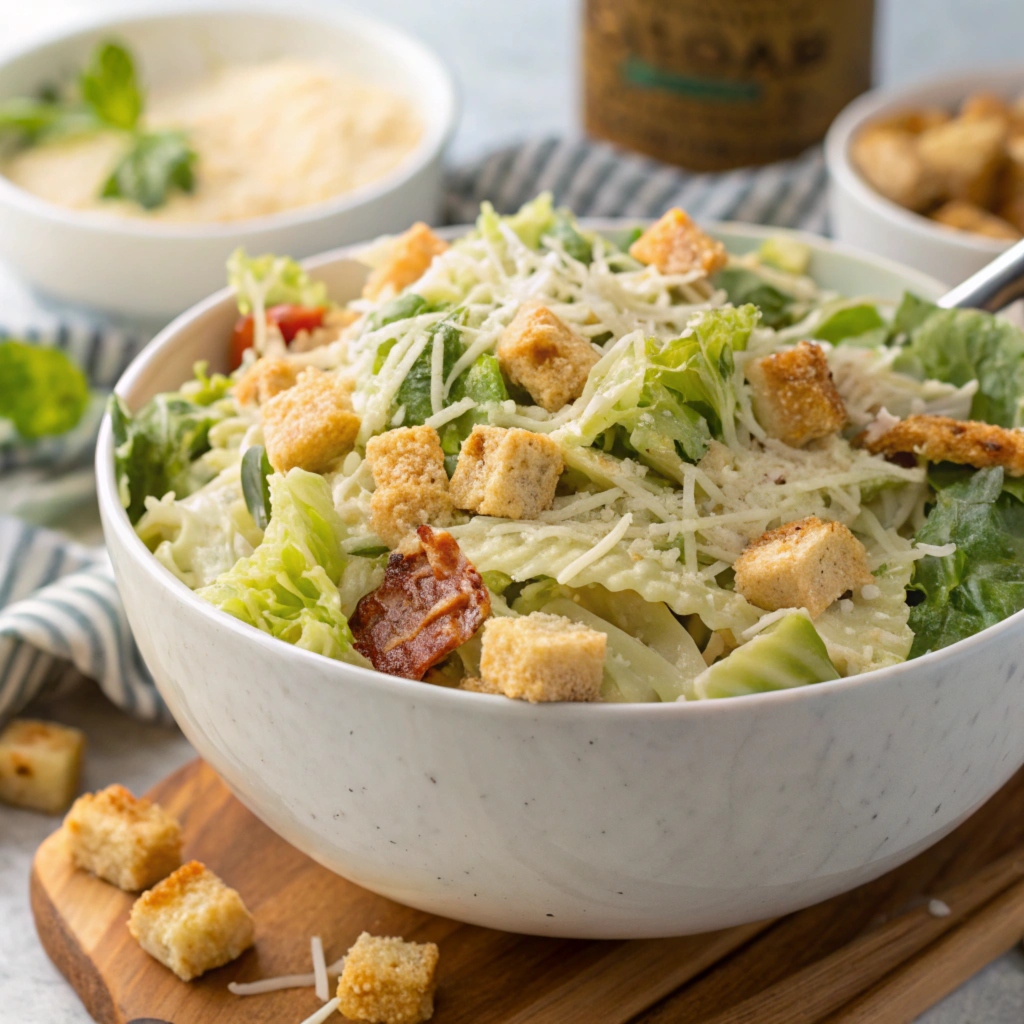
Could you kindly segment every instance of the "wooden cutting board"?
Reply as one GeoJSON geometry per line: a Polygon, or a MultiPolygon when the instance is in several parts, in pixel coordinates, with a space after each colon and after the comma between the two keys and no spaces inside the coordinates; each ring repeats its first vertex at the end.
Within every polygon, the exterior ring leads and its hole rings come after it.
{"type": "Polygon", "coordinates": [[[257,945],[235,962],[190,984],[182,983],[134,944],[125,925],[132,897],[70,866],[61,830],[45,841],[36,855],[31,880],[31,903],[42,944],[98,1022],[110,1024],[151,1017],[174,1024],[297,1024],[320,1005],[311,988],[243,998],[228,994],[226,983],[310,971],[309,938],[321,935],[329,963],[341,956],[361,931],[435,941],[441,948],[436,1024],[670,1024],[855,1024],[896,1024],[913,1018],[1024,936],[1024,770],[955,833],[908,864],[871,884],[786,918],[694,937],[632,942],[589,942],[525,937],[463,925],[398,905],[343,880],[296,851],[244,809],[210,768],[198,760],[168,777],[147,794],[182,820],[186,857],[200,859],[241,892],[257,923],[257,945]],[[935,917],[926,904],[941,896],[953,913],[935,917]]]}

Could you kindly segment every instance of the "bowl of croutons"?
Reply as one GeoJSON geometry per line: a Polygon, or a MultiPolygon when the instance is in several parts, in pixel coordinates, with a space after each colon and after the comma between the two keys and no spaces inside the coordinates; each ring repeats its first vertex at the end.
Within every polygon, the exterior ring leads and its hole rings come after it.
{"type": "Polygon", "coordinates": [[[908,89],[871,91],[850,104],[833,124],[826,141],[826,160],[831,181],[830,202],[833,233],[841,240],[904,262],[953,285],[971,275],[1024,235],[1024,68],[933,80],[908,89]]]}

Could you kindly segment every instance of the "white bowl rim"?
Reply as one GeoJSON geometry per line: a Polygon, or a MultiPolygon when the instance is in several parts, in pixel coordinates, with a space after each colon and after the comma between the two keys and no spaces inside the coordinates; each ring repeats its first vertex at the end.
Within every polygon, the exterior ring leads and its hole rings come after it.
{"type": "Polygon", "coordinates": [[[71,26],[42,35],[2,56],[0,69],[31,57],[44,49],[107,29],[115,36],[119,28],[165,21],[185,21],[195,16],[267,15],[352,28],[355,33],[415,52],[422,67],[429,67],[433,82],[446,99],[425,122],[423,136],[415,148],[387,175],[347,192],[311,204],[261,216],[221,222],[178,223],[119,217],[99,211],[85,211],[62,207],[24,190],[0,172],[0,200],[19,206],[39,218],[105,236],[198,241],[237,237],[256,240],[262,235],[297,227],[360,208],[367,202],[395,191],[423,170],[448,145],[457,125],[459,106],[458,90],[451,72],[435,52],[413,36],[385,22],[352,11],[347,7],[312,3],[308,0],[161,0],[140,14],[112,13],[79,19],[71,26]]]}
{"type": "Polygon", "coordinates": [[[926,104],[934,91],[954,92],[964,97],[983,84],[996,89],[1000,80],[1015,77],[1024,84],[1024,69],[1019,65],[1002,65],[991,69],[966,72],[953,76],[943,75],[931,76],[903,86],[876,88],[854,99],[834,120],[827,133],[825,141],[825,159],[829,171],[839,184],[879,215],[894,221],[901,227],[927,242],[941,241],[994,259],[1013,244],[1011,240],[999,240],[943,226],[886,198],[869,185],[853,165],[849,153],[851,141],[858,131],[880,114],[915,104],[926,104]]]}
{"type": "MultiPolygon", "coordinates": [[[[754,710],[762,706],[824,699],[831,693],[898,682],[901,677],[927,669],[952,652],[962,653],[1014,630],[1024,621],[1024,610],[946,648],[888,667],[831,681],[728,699],[661,703],[558,703],[538,709],[538,705],[409,680],[332,659],[287,644],[206,603],[160,563],[136,534],[121,503],[114,473],[110,412],[102,418],[97,442],[95,463],[98,501],[105,515],[105,528],[114,530],[126,554],[138,564],[153,586],[167,588],[199,614],[213,617],[221,627],[279,657],[294,658],[302,664],[358,683],[384,689],[393,696],[443,702],[453,701],[465,708],[473,707],[478,713],[510,715],[531,721],[538,713],[555,716],[556,721],[577,721],[586,716],[650,720],[653,715],[706,715],[737,714],[729,707],[754,710]]],[[[859,260],[917,281],[923,290],[940,294],[946,287],[926,274],[844,244],[799,231],[731,222],[708,222],[704,225],[713,235],[762,238],[784,235],[808,242],[815,248],[859,260]]],[[[225,287],[178,316],[159,333],[131,363],[115,386],[115,393],[122,395],[176,337],[180,331],[230,297],[231,289],[225,287]]],[[[361,245],[341,247],[301,261],[311,269],[350,257],[361,245]]],[[[581,222],[596,229],[632,226],[650,218],[587,218],[581,222]]],[[[446,234],[464,232],[466,224],[444,229],[446,234]]]]}

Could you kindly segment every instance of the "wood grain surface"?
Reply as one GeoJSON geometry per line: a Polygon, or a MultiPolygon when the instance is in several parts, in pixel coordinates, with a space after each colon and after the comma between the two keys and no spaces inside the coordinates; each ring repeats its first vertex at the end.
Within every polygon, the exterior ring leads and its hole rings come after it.
{"type": "Polygon", "coordinates": [[[310,971],[309,938],[320,934],[329,962],[341,956],[362,930],[438,943],[441,949],[436,1024],[670,1024],[838,1024],[907,1022],[1024,935],[1024,770],[956,832],[900,869],[852,892],[783,919],[699,936],[635,942],[589,942],[526,937],[482,929],[431,916],[371,894],[320,867],[276,836],[238,803],[212,770],[197,760],[169,777],[147,794],[182,820],[186,857],[199,859],[240,891],[257,922],[257,945],[235,962],[186,985],[141,950],[127,932],[126,921],[133,897],[71,867],[60,830],[40,846],[31,875],[31,902],[42,944],[98,1022],[110,1024],[150,1017],[178,1024],[297,1024],[320,1005],[311,988],[242,998],[229,994],[226,983],[310,971]],[[928,913],[927,901],[938,896],[953,910],[946,918],[928,913]]]}

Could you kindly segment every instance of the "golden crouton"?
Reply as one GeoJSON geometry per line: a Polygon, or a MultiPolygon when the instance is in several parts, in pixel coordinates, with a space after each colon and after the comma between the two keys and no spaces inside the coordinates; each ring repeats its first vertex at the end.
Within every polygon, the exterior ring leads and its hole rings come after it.
{"type": "Polygon", "coordinates": [[[262,407],[263,429],[268,458],[276,471],[284,473],[296,466],[318,474],[327,471],[334,461],[351,449],[360,428],[360,419],[352,410],[349,392],[334,375],[309,367],[300,374],[294,386],[268,399],[262,407]]]}
{"type": "Polygon", "coordinates": [[[565,701],[595,701],[599,699],[607,641],[605,634],[556,615],[535,612],[523,617],[491,617],[483,626],[480,672],[484,692],[500,693],[507,697],[532,702],[565,701]]]}
{"type": "Polygon", "coordinates": [[[937,222],[958,230],[971,232],[992,238],[1012,240],[1020,239],[1022,232],[1001,217],[971,203],[960,200],[951,200],[934,212],[930,217],[937,222]]]}
{"type": "Polygon", "coordinates": [[[375,937],[364,931],[346,954],[344,968],[338,983],[339,1012],[347,1018],[370,1024],[419,1024],[432,1018],[439,950],[436,944],[408,942],[398,937],[375,937]]]}
{"type": "Polygon", "coordinates": [[[129,931],[146,952],[173,971],[181,980],[188,981],[235,959],[254,942],[254,922],[239,894],[224,884],[219,877],[197,861],[190,861],[137,899],[131,910],[128,923],[129,931]]]}
{"type": "Polygon", "coordinates": [[[13,805],[52,814],[64,812],[77,790],[85,736],[79,730],[51,723],[29,719],[13,719],[0,734],[0,800],[13,805]]]}
{"type": "Polygon", "coordinates": [[[63,824],[74,864],[127,891],[139,891],[155,884],[180,866],[181,839],[179,822],[158,806],[145,799],[136,799],[124,786],[112,785],[97,793],[84,795],[75,801],[63,824]]]}
{"type": "Polygon", "coordinates": [[[371,273],[363,289],[363,298],[376,299],[396,294],[419,279],[430,266],[434,258],[448,249],[448,244],[440,238],[424,223],[418,222],[395,239],[387,260],[371,273]]]}
{"type": "Polygon", "coordinates": [[[589,342],[577,335],[566,323],[540,303],[528,303],[521,306],[502,334],[495,351],[502,371],[516,384],[526,390],[537,404],[550,412],[555,412],[581,395],[589,373],[600,357],[589,342]]]}
{"type": "Polygon", "coordinates": [[[710,237],[696,225],[684,211],[678,208],[671,208],[657,221],[648,227],[630,247],[629,252],[636,260],[656,267],[661,273],[670,275],[685,274],[697,270],[709,277],[726,265],[728,259],[724,244],[710,237]]]}
{"type": "Polygon", "coordinates": [[[745,374],[751,386],[754,412],[758,420],[770,436],[778,438],[791,447],[801,447],[811,440],[827,436],[841,429],[846,421],[846,409],[833,381],[824,353],[820,346],[803,341],[793,348],[777,352],[748,364],[745,374]]]}
{"type": "Polygon", "coordinates": [[[996,209],[997,215],[1024,233],[1024,135],[1010,137],[1006,145],[1007,163],[1000,178],[998,202],[996,209]]]}
{"type": "Polygon", "coordinates": [[[947,198],[964,200],[986,208],[993,200],[999,173],[1005,161],[1006,123],[998,118],[967,120],[961,118],[927,130],[917,138],[917,151],[925,168],[939,184],[940,193],[947,198]]]}
{"type": "Polygon", "coordinates": [[[501,695],[500,691],[490,687],[486,684],[479,677],[469,676],[462,679],[459,684],[459,689],[471,692],[497,695],[501,695]]]}
{"type": "Polygon", "coordinates": [[[244,405],[255,402],[262,403],[293,386],[297,383],[299,368],[295,362],[287,359],[264,357],[257,360],[242,376],[235,385],[234,394],[238,403],[244,405]]]}
{"type": "Polygon", "coordinates": [[[1001,466],[1013,477],[1024,475],[1024,431],[1005,428],[977,421],[963,421],[941,416],[911,415],[873,438],[869,430],[859,435],[856,441],[873,454],[895,455],[905,453],[922,456],[930,462],[946,461],[978,468],[1001,466]]]}
{"type": "Polygon", "coordinates": [[[371,499],[371,528],[390,547],[395,548],[406,535],[420,525],[444,526],[450,523],[453,508],[444,463],[444,455],[436,429],[426,425],[406,428],[396,428],[374,437],[367,443],[366,457],[374,477],[375,489],[371,499]]]}
{"type": "Polygon", "coordinates": [[[917,138],[909,131],[898,128],[871,125],[856,135],[851,147],[851,158],[869,184],[884,197],[908,209],[922,210],[938,196],[939,184],[937,177],[929,171],[919,155],[917,138]]]}
{"type": "Polygon", "coordinates": [[[804,608],[815,618],[847,591],[870,584],[873,578],[868,568],[864,546],[845,525],[811,516],[767,532],[749,544],[734,564],[736,591],[753,604],[770,611],[786,608],[804,608]]]}
{"type": "Polygon", "coordinates": [[[971,121],[995,119],[1000,119],[1009,125],[1011,118],[1011,109],[1005,100],[991,92],[980,92],[968,96],[963,102],[960,108],[959,115],[960,119],[971,121]]]}
{"type": "Polygon", "coordinates": [[[872,122],[867,130],[880,129],[887,129],[917,135],[929,128],[948,122],[951,118],[949,112],[940,107],[924,107],[894,112],[872,122]]]}
{"type": "Polygon", "coordinates": [[[545,435],[518,428],[509,429],[477,425],[462,445],[455,472],[450,483],[451,498],[456,507],[484,515],[520,519],[536,519],[540,512],[550,507],[563,466],[561,450],[557,442],[545,435]]]}

